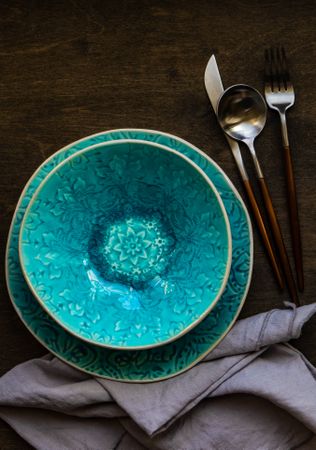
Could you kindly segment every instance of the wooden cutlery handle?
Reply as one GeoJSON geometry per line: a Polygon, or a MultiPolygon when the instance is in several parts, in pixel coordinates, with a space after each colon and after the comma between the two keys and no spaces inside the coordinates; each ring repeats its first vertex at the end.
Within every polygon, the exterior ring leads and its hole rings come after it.
{"type": "Polygon", "coordinates": [[[289,261],[286,249],[284,244],[282,235],[280,227],[275,212],[270,194],[264,178],[258,178],[265,205],[270,223],[271,228],[275,241],[277,247],[279,252],[279,256],[281,261],[285,277],[289,290],[292,299],[298,306],[299,301],[297,292],[289,261]]]}
{"type": "Polygon", "coordinates": [[[282,291],[284,288],[284,284],[282,276],[276,259],[274,253],[262,216],[255,198],[254,193],[249,181],[250,180],[243,180],[244,184],[245,190],[247,194],[249,202],[251,206],[253,214],[255,218],[259,231],[261,237],[267,253],[275,276],[282,291]]]}
{"type": "Polygon", "coordinates": [[[290,223],[292,239],[292,244],[294,255],[299,290],[302,291],[304,290],[303,261],[302,256],[301,235],[300,230],[298,210],[295,181],[292,161],[291,152],[289,146],[284,146],[284,153],[287,187],[288,203],[289,207],[290,223]]]}

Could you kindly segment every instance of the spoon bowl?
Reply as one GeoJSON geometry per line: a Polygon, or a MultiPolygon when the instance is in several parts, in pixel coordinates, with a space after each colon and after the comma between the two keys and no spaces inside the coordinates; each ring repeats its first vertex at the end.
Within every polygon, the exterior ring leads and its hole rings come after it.
{"type": "Polygon", "coordinates": [[[255,89],[249,86],[243,84],[239,84],[230,87],[224,92],[219,101],[218,106],[218,119],[223,130],[232,138],[244,142],[249,141],[253,141],[263,129],[266,122],[267,108],[264,100],[260,93],[255,89]]]}

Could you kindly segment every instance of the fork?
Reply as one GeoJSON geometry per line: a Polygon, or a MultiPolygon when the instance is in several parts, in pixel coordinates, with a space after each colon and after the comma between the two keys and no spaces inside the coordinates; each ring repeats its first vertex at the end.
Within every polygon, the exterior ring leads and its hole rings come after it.
{"type": "Polygon", "coordinates": [[[286,118],[286,111],[294,104],[295,98],[293,85],[290,79],[284,47],[279,48],[272,48],[265,50],[265,98],[267,103],[270,108],[276,110],[280,116],[286,176],[289,214],[292,242],[299,290],[304,291],[304,282],[302,252],[301,238],[298,211],[297,198],[292,158],[289,143],[286,118]]]}

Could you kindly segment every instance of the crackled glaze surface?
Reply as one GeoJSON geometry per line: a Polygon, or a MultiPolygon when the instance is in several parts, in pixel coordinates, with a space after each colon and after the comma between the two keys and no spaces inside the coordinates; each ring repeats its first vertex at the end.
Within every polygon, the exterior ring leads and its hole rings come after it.
{"type": "Polygon", "coordinates": [[[164,343],[182,334],[204,317],[222,292],[230,267],[230,233],[221,202],[208,180],[186,159],[168,149],[149,143],[117,141],[92,147],[71,157],[50,174],[35,194],[22,224],[20,238],[20,259],[28,281],[33,291],[47,311],[69,331],[91,342],[112,347],[131,348],[142,348],[164,343]]]}
{"type": "Polygon", "coordinates": [[[13,218],[8,240],[6,263],[7,283],[11,300],[20,318],[32,334],[51,352],[72,366],[96,376],[132,382],[140,381],[147,382],[164,379],[178,374],[195,364],[217,345],[236,319],[246,297],[251,277],[253,256],[252,235],[249,218],[243,203],[235,188],[224,173],[213,161],[186,142],[174,136],[152,131],[140,130],[119,130],[103,133],[85,138],[61,150],[48,159],[37,171],[31,179],[22,194],[13,218]],[[18,239],[20,227],[26,209],[36,189],[49,172],[68,156],[84,148],[97,143],[126,138],[132,138],[159,142],[184,153],[199,165],[213,181],[222,198],[229,216],[232,234],[233,248],[232,267],[226,288],[220,300],[207,317],[191,331],[176,341],[153,349],[141,351],[127,351],[111,350],[87,343],[68,333],[53,320],[40,306],[32,294],[23,276],[19,262],[18,247],[18,239]]]}

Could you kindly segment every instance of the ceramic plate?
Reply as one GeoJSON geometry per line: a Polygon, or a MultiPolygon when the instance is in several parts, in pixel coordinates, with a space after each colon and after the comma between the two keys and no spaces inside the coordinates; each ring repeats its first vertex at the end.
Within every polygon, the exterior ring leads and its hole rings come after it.
{"type": "Polygon", "coordinates": [[[187,157],[165,146],[147,141],[117,140],[88,147],[69,157],[50,172],[34,194],[24,216],[20,232],[20,264],[31,290],[46,311],[65,329],[80,338],[97,345],[125,350],[150,348],[175,340],[198,324],[216,304],[226,286],[231,264],[231,235],[229,221],[222,201],[214,186],[202,170],[187,157]]]}
{"type": "Polygon", "coordinates": [[[19,316],[31,333],[50,351],[62,360],[78,369],[97,376],[117,380],[133,382],[150,382],[168,378],[187,370],[198,362],[219,343],[235,322],[246,298],[251,278],[253,261],[253,242],[251,226],[247,211],[237,191],[223,171],[218,167],[216,163],[198,149],[185,141],[169,134],[146,130],[134,130],[129,129],[105,132],[90,136],[69,145],[47,159],[37,170],[31,178],[22,193],[13,218],[8,239],[6,259],[6,271],[8,290],[13,304],[19,316]],[[191,331],[177,340],[164,346],[142,351],[124,351],[108,349],[84,342],[68,333],[56,323],[50,317],[40,306],[28,287],[20,268],[18,250],[18,237],[24,213],[36,189],[49,172],[67,157],[91,145],[118,139],[138,139],[161,143],[182,153],[191,159],[210,177],[220,194],[229,217],[232,236],[232,266],[227,285],[221,298],[215,307],[205,319],[191,331]]]}

